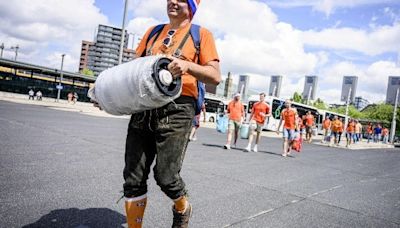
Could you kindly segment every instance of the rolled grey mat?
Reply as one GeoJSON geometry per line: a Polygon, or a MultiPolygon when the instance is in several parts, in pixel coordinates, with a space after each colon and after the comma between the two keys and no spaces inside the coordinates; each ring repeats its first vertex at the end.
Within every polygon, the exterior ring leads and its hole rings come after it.
{"type": "Polygon", "coordinates": [[[98,76],[95,83],[95,87],[89,90],[88,95],[92,100],[96,101],[103,110],[112,115],[127,115],[164,106],[165,105],[180,96],[182,84],[180,77],[173,80],[172,74],[166,69],[171,60],[161,56],[149,56],[134,59],[134,60],[111,68],[104,71],[98,76]]]}

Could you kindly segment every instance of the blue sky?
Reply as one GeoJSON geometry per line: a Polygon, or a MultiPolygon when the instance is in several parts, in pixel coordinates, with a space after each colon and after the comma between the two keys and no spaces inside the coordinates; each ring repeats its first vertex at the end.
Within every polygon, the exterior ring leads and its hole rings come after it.
{"type": "MultiPolygon", "coordinates": [[[[233,1],[221,0],[202,0],[194,21],[210,30],[214,34],[220,58],[223,78],[231,71],[236,81],[241,73],[250,75],[250,87],[257,91],[267,91],[270,75],[283,75],[285,87],[282,91],[282,97],[289,97],[295,92],[302,92],[305,75],[317,75],[319,79],[317,96],[331,103],[339,103],[342,75],[359,75],[359,84],[356,94],[376,103],[385,100],[388,75],[400,75],[400,0],[237,0],[233,1]]],[[[45,0],[21,0],[19,1],[0,1],[0,42],[5,43],[4,58],[13,58],[14,52],[9,48],[18,44],[20,47],[18,55],[19,60],[52,67],[59,67],[61,54],[65,53],[65,68],[70,71],[77,71],[79,65],[80,45],[82,40],[92,40],[97,24],[107,24],[121,27],[124,4],[124,0],[58,0],[56,4],[50,4],[45,0]],[[15,8],[20,9],[18,14],[12,13],[15,8]]],[[[140,37],[149,26],[166,21],[166,0],[130,0],[127,27],[128,31],[140,37]]]]}

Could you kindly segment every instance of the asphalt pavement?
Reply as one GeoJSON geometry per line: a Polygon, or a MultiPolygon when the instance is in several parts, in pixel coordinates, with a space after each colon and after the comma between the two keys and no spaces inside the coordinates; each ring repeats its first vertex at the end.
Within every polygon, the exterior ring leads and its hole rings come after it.
{"type": "MultiPolygon", "coordinates": [[[[240,138],[236,149],[224,150],[225,136],[212,129],[199,128],[197,141],[190,142],[181,173],[188,187],[193,210],[190,227],[389,227],[400,227],[400,149],[347,150],[310,144],[305,144],[302,152],[294,154],[287,158],[280,157],[281,142],[279,138],[262,137],[258,153],[246,153],[242,150],[248,143],[240,138]]],[[[39,106],[0,101],[0,227],[125,227],[123,201],[116,203],[121,196],[124,148],[128,119],[91,116],[76,112],[67,112],[39,106]]],[[[172,220],[171,201],[160,191],[151,173],[149,181],[148,205],[145,216],[144,227],[170,227],[172,220]]]]}

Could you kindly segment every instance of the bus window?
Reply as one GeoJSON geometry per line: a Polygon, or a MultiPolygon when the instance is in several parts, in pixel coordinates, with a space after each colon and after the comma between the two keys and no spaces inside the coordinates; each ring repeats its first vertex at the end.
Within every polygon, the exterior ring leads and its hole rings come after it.
{"type": "Polygon", "coordinates": [[[281,111],[285,108],[284,105],[284,101],[279,100],[275,99],[273,99],[272,104],[272,114],[273,118],[278,119],[280,119],[281,111]]]}
{"type": "Polygon", "coordinates": [[[251,113],[253,106],[256,102],[257,101],[249,101],[248,104],[248,111],[246,112],[251,113]]]}

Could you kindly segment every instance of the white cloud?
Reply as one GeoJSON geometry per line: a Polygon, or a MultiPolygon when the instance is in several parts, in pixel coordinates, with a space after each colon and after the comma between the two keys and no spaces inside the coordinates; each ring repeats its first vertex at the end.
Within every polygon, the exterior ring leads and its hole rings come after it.
{"type": "MultiPolygon", "coordinates": [[[[359,65],[349,62],[332,63],[330,57],[330,51],[339,51],[359,52],[369,55],[376,55],[384,53],[400,51],[400,25],[375,27],[372,31],[365,31],[360,29],[340,28],[341,22],[336,23],[336,27],[319,31],[301,31],[294,28],[289,24],[280,22],[277,16],[266,4],[259,1],[240,0],[234,1],[212,0],[214,1],[202,1],[194,21],[212,31],[216,39],[217,48],[220,56],[222,70],[225,75],[229,71],[233,72],[235,82],[238,74],[250,74],[250,89],[257,91],[268,91],[270,75],[283,75],[283,84],[281,93],[282,97],[291,97],[295,91],[302,92],[304,84],[304,75],[316,75],[320,77],[317,96],[335,103],[339,102],[342,79],[342,75],[356,75],[360,77],[358,93],[373,101],[384,99],[385,92],[385,86],[376,86],[382,80],[374,76],[378,74],[386,77],[390,74],[397,73],[398,67],[392,62],[378,62],[369,66],[359,65]],[[316,51],[310,52],[305,52],[304,45],[317,47],[316,51]]],[[[142,35],[149,26],[163,22],[167,19],[165,1],[161,0],[150,1],[139,0],[134,2],[133,12],[137,17],[129,22],[128,30],[142,35]]],[[[324,5],[332,9],[339,7],[349,7],[364,4],[375,4],[376,1],[363,2],[359,1],[312,1],[308,3],[304,1],[291,1],[291,4],[311,4],[316,8],[324,5]]]]}
{"type": "Polygon", "coordinates": [[[362,66],[349,62],[341,62],[322,70],[319,74],[320,91],[317,97],[321,97],[332,103],[338,103],[342,84],[343,76],[358,76],[358,84],[356,96],[361,96],[366,99],[373,102],[383,101],[385,100],[388,78],[388,76],[400,76],[400,66],[396,65],[396,63],[388,61],[378,61],[366,66],[362,66]]]}
{"type": "Polygon", "coordinates": [[[368,32],[362,29],[344,28],[330,28],[319,31],[310,30],[308,31],[302,32],[301,36],[305,44],[314,47],[342,50],[347,50],[360,52],[364,54],[372,56],[390,52],[395,53],[400,52],[400,23],[396,23],[391,26],[386,26],[374,27],[372,31],[368,32]]]}
{"type": "MultiPolygon", "coordinates": [[[[228,71],[239,72],[251,72],[255,74],[265,75],[278,74],[290,75],[307,74],[313,71],[319,60],[318,56],[304,51],[303,45],[300,41],[299,34],[290,24],[278,22],[277,17],[266,4],[257,1],[239,0],[232,2],[228,2],[221,0],[215,0],[213,1],[203,1],[200,6],[194,22],[200,24],[213,32],[216,38],[217,47],[220,55],[222,68],[225,73],[228,71]]],[[[137,17],[133,20],[129,22],[129,28],[138,32],[137,29],[163,18],[161,15],[166,15],[165,8],[165,4],[156,4],[151,1],[140,0],[142,1],[135,1],[137,7],[142,7],[140,13],[141,17],[137,17]],[[151,14],[157,12],[157,17],[151,14]]],[[[137,9],[134,14],[139,14],[137,9]]],[[[142,34],[146,30],[142,29],[142,34]]]]}
{"type": "MultiPolygon", "coordinates": [[[[107,23],[108,19],[105,15],[101,14],[99,9],[94,4],[94,0],[59,0],[56,2],[50,2],[46,0],[21,0],[17,1],[0,1],[0,39],[8,48],[17,44],[20,46],[18,57],[19,60],[55,67],[51,62],[49,56],[54,57],[57,62],[57,67],[59,67],[61,60],[61,53],[67,53],[65,69],[74,72],[78,70],[80,53],[80,45],[82,40],[92,40],[94,36],[94,32],[99,23],[107,23]]],[[[6,57],[12,54],[8,51],[6,57]]]]}

